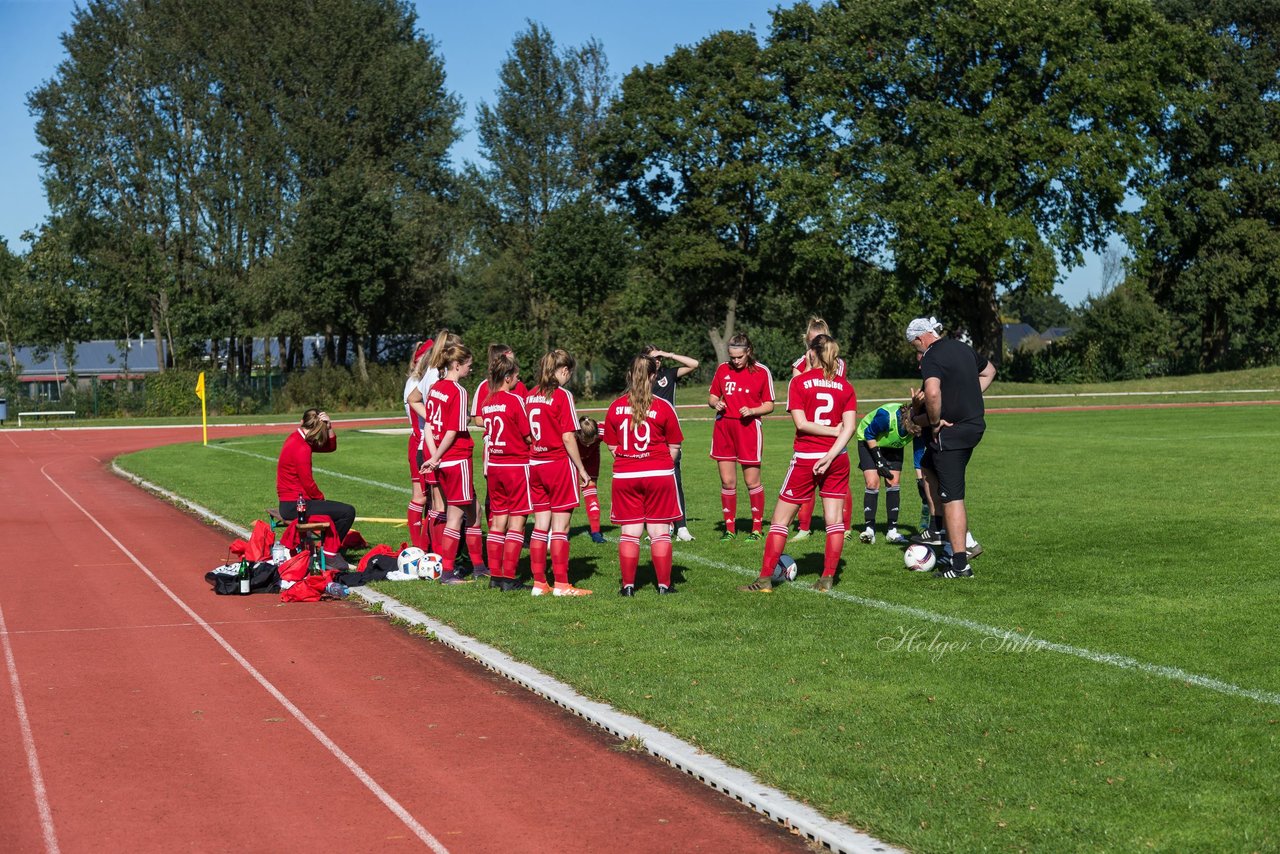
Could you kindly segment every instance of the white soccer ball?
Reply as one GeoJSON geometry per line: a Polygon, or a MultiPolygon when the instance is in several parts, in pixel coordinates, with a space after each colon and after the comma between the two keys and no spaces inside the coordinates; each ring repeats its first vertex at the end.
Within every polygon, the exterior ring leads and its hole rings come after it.
{"type": "Polygon", "coordinates": [[[911,571],[923,572],[932,570],[936,563],[936,558],[932,549],[925,545],[919,544],[913,544],[904,551],[904,562],[907,569],[911,571]]]}
{"type": "Polygon", "coordinates": [[[420,548],[411,546],[402,550],[397,557],[397,567],[399,572],[408,577],[413,577],[418,575],[421,562],[427,554],[420,548]]]}
{"type": "Polygon", "coordinates": [[[428,551],[418,563],[417,568],[418,577],[422,579],[435,580],[440,578],[443,573],[443,559],[441,555],[428,551]]]}
{"type": "Polygon", "coordinates": [[[795,580],[798,570],[795,560],[790,556],[786,554],[781,554],[773,570],[772,577],[772,581],[779,583],[783,581],[791,582],[795,580]]]}

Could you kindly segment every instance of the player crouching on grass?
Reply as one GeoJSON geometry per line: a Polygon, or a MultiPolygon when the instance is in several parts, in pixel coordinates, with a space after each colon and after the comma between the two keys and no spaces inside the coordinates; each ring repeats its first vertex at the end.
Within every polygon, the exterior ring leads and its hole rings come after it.
{"type": "Polygon", "coordinates": [[[605,543],[606,541],[601,531],[600,520],[601,516],[597,485],[600,467],[600,438],[598,421],[589,417],[584,416],[579,419],[579,428],[575,434],[579,455],[591,481],[583,488],[583,500],[589,523],[591,540],[596,543],[605,543]]]}
{"type": "Polygon", "coordinates": [[[628,392],[609,405],[605,419],[604,440],[614,457],[611,502],[611,521],[620,526],[619,551],[621,582],[620,596],[634,596],[641,533],[647,526],[659,595],[676,593],[672,581],[672,551],[670,525],[683,516],[678,497],[674,468],[684,438],[675,410],[666,400],[654,397],[651,386],[659,368],[655,359],[641,355],[634,358],[628,376],[628,392]]]}
{"type": "MultiPolygon", "coordinates": [[[[856,394],[852,385],[838,374],[839,345],[828,335],[818,335],[810,342],[810,362],[814,367],[792,378],[789,384],[786,407],[795,423],[794,454],[783,482],[766,541],[760,575],[753,583],[737,588],[747,592],[769,592],[772,588],[771,577],[785,546],[790,524],[801,505],[817,491],[822,498],[824,519],[839,520],[849,487],[850,467],[846,447],[856,429],[856,394]]],[[[833,584],[843,546],[844,524],[827,524],[823,574],[813,586],[816,590],[829,591],[833,584]]]]}
{"type": "Polygon", "coordinates": [[[511,352],[500,354],[491,361],[485,403],[476,413],[483,423],[487,455],[486,474],[489,511],[488,562],[492,572],[489,586],[507,592],[531,589],[517,582],[516,569],[523,546],[525,518],[533,511],[529,475],[529,453],[532,437],[523,397],[514,390],[520,386],[517,361],[511,352]]]}
{"type": "Polygon", "coordinates": [[[921,426],[912,420],[910,404],[886,404],[874,410],[859,421],[855,433],[858,444],[859,466],[864,476],[864,529],[859,537],[861,543],[875,543],[875,519],[881,484],[885,485],[885,500],[888,530],[885,541],[894,544],[905,544],[908,539],[897,530],[900,502],[900,477],[904,459],[904,449],[921,431],[921,426]]]}

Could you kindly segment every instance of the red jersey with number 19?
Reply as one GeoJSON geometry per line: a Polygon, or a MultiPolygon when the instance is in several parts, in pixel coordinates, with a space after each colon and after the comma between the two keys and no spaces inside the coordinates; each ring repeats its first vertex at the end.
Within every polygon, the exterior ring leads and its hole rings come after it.
{"type": "Polygon", "coordinates": [[[525,400],[533,441],[531,461],[551,461],[567,458],[563,437],[564,433],[574,433],[578,428],[578,420],[572,394],[563,388],[557,387],[548,395],[543,395],[535,388],[526,395],[525,400]]]}
{"type": "Polygon", "coordinates": [[[674,471],[669,446],[682,443],[684,438],[675,409],[662,398],[653,398],[645,420],[638,427],[634,422],[629,396],[623,395],[610,405],[604,421],[604,443],[615,449],[614,473],[643,472],[662,473],[674,471]]]}
{"type": "MultiPolygon", "coordinates": [[[[856,412],[857,402],[855,390],[847,380],[839,376],[826,380],[821,369],[812,369],[792,378],[788,386],[787,411],[802,410],[809,422],[828,427],[839,427],[844,411],[856,412]]],[[[825,453],[832,448],[836,437],[817,436],[796,431],[793,449],[798,453],[825,453]]]]}
{"type": "Polygon", "coordinates": [[[457,431],[456,437],[441,459],[442,462],[471,458],[474,443],[467,429],[468,415],[467,394],[464,388],[454,380],[440,379],[432,385],[426,396],[427,420],[437,447],[447,431],[457,431]]]}
{"type": "Polygon", "coordinates": [[[525,439],[530,433],[529,421],[522,398],[511,391],[499,391],[487,396],[485,404],[478,410],[484,424],[486,446],[490,465],[523,465],[529,462],[529,447],[525,439]]]}

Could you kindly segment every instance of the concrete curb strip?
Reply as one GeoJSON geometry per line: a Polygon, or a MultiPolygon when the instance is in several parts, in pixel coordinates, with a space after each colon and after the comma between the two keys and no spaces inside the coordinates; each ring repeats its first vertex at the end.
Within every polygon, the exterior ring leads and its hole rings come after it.
{"type": "MultiPolygon", "coordinates": [[[[585,698],[567,685],[487,645],[470,638],[387,595],[357,586],[351,593],[371,604],[380,605],[384,614],[430,630],[438,641],[464,654],[497,673],[624,740],[633,738],[641,741],[646,752],[825,848],[841,854],[882,854],[902,851],[842,824],[833,821],[775,789],[761,783],[745,771],[732,766],[663,731],[607,705],[585,698]]],[[[111,467],[117,475],[214,523],[238,537],[247,538],[251,532],[215,514],[205,508],[122,469],[114,460],[111,467]]]]}

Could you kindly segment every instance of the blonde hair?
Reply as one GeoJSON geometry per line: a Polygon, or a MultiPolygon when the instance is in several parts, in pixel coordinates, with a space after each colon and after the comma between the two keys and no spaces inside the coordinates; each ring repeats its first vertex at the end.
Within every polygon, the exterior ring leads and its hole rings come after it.
{"type": "Polygon", "coordinates": [[[442,367],[448,363],[443,358],[443,353],[447,346],[462,345],[461,337],[442,328],[435,337],[433,346],[427,356],[427,366],[443,373],[442,367]]]}
{"type": "Polygon", "coordinates": [[[301,427],[304,437],[308,443],[316,447],[322,447],[327,445],[331,439],[330,424],[319,417],[320,409],[312,408],[304,412],[301,422],[301,427]]]}
{"type": "Polygon", "coordinates": [[[547,396],[561,385],[555,378],[555,373],[562,368],[568,368],[571,373],[576,368],[576,362],[573,356],[563,349],[555,349],[543,356],[539,363],[537,382],[534,389],[540,395],[547,396]]]}
{"type": "Polygon", "coordinates": [[[652,381],[657,371],[657,361],[650,356],[638,355],[633,360],[628,376],[628,397],[632,410],[632,420],[637,427],[644,423],[653,400],[652,381]]]}
{"type": "Polygon", "coordinates": [[[838,374],[839,348],[837,342],[827,334],[817,334],[809,344],[810,359],[812,366],[821,368],[825,379],[831,380],[838,374]]]}
{"type": "Polygon", "coordinates": [[[517,374],[518,370],[518,363],[514,355],[509,351],[501,353],[490,361],[488,376],[490,394],[495,391],[509,378],[517,374]]]}
{"type": "Polygon", "coordinates": [[[815,337],[820,334],[830,335],[830,330],[828,324],[823,318],[816,316],[810,316],[804,337],[806,345],[815,337]]]}
{"type": "MultiPolygon", "coordinates": [[[[409,366],[408,378],[416,382],[421,380],[427,370],[430,354],[430,350],[415,358],[411,355],[409,366]]],[[[418,349],[424,342],[416,342],[414,346],[414,352],[416,353],[418,349]]]]}
{"type": "Polygon", "coordinates": [[[471,360],[472,356],[471,352],[465,345],[461,344],[459,340],[443,348],[440,355],[440,364],[438,368],[442,375],[451,366],[455,364],[462,364],[471,360]]]}

